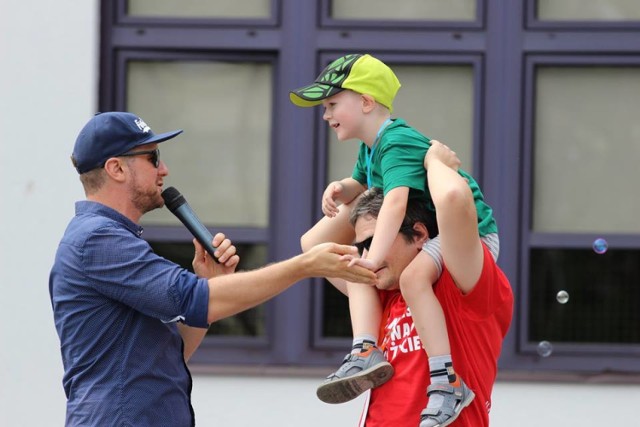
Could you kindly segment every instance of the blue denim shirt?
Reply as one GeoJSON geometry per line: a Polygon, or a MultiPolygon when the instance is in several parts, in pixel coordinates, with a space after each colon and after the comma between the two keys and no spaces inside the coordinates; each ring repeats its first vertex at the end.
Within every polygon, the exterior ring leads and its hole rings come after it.
{"type": "Polygon", "coordinates": [[[141,238],[142,228],[114,210],[96,202],[84,201],[76,203],[76,214],[69,224],[59,245],[50,277],[49,286],[56,328],[60,339],[64,369],[63,384],[68,401],[66,423],[70,426],[190,426],[195,423],[190,399],[191,377],[183,357],[183,343],[175,322],[182,321],[189,326],[206,327],[209,291],[206,280],[155,254],[147,242],[141,238]]]}

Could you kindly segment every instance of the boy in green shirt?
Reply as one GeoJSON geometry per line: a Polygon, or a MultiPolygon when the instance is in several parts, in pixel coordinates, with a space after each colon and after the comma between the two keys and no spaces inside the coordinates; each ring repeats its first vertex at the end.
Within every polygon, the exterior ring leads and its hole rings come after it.
{"type": "MultiPolygon", "coordinates": [[[[323,104],[325,110],[323,118],[336,133],[339,140],[358,139],[362,141],[352,176],[329,184],[322,197],[323,218],[301,238],[303,251],[320,242],[352,243],[355,236],[349,221],[349,212],[360,194],[372,187],[382,188],[385,196],[373,237],[357,244],[362,257],[352,259],[350,263],[361,265],[375,272],[385,268],[384,258],[402,226],[409,198],[420,198],[430,210],[434,210],[427,184],[423,162],[430,140],[398,118],[391,120],[392,104],[400,84],[392,69],[370,55],[350,54],[334,60],[313,83],[289,93],[291,101],[302,108],[323,104]]],[[[432,288],[442,271],[442,257],[435,223],[424,249],[401,274],[400,289],[410,309],[418,333],[429,358],[431,384],[445,383],[451,386],[452,393],[443,392],[441,387],[430,388],[427,408],[422,413],[420,427],[446,426],[456,419],[462,409],[472,401],[474,394],[454,371],[444,315],[432,288]]],[[[393,374],[393,369],[377,346],[379,325],[382,314],[377,290],[367,285],[341,282],[330,278],[331,283],[348,296],[354,338],[352,350],[338,370],[327,378],[317,391],[318,397],[328,403],[341,403],[353,399],[366,390],[384,384],[393,374]]],[[[480,235],[496,260],[499,250],[497,228],[491,209],[484,201],[478,185],[470,175],[460,170],[461,175],[467,179],[474,195],[480,235]]]]}

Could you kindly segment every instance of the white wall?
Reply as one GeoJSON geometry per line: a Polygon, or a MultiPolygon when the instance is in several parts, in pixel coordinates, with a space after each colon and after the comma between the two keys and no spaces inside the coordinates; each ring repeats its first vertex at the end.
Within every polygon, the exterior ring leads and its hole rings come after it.
{"type": "MultiPolygon", "coordinates": [[[[80,185],[69,160],[75,136],[97,107],[98,0],[46,2],[42,0],[0,1],[0,182],[3,201],[0,205],[0,306],[3,320],[0,324],[0,426],[59,426],[64,424],[65,399],[61,384],[62,367],[48,294],[48,275],[58,241],[73,212],[73,202],[83,197],[80,185]]],[[[322,426],[355,426],[362,406],[362,398],[344,405],[325,405],[315,399],[315,388],[319,379],[264,376],[244,377],[195,375],[193,399],[199,426],[287,426],[291,425],[322,426]]],[[[494,427],[633,425],[640,396],[640,386],[498,383],[495,390],[492,417],[494,427]]]]}
{"type": "MultiPolygon", "coordinates": [[[[199,427],[217,427],[221,426],[252,427],[257,424],[265,426],[330,426],[337,427],[357,425],[364,401],[363,395],[351,402],[340,405],[330,405],[320,402],[315,396],[315,389],[322,379],[299,378],[206,376],[194,377],[193,402],[199,427]]],[[[499,382],[495,385],[490,418],[492,427],[575,427],[608,426],[632,427],[640,425],[637,419],[637,408],[640,403],[640,385],[575,384],[557,383],[552,384],[515,382],[499,382]]]]}
{"type": "Polygon", "coordinates": [[[0,323],[0,426],[59,426],[64,424],[65,397],[61,385],[62,364],[48,294],[48,276],[56,246],[73,211],[73,202],[83,196],[79,182],[69,159],[75,137],[82,126],[96,108],[97,90],[97,0],[70,1],[0,0],[0,180],[2,201],[0,205],[0,307],[2,319],[0,323]]]}

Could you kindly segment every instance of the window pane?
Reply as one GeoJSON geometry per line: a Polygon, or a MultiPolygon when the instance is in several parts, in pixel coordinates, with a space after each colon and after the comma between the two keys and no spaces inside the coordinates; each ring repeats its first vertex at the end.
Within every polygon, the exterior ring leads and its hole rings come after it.
{"type": "Polygon", "coordinates": [[[389,21],[390,20],[442,20],[473,21],[476,17],[477,0],[397,0],[392,2],[387,0],[334,0],[331,4],[331,17],[338,19],[367,20],[372,19],[389,21]]]}
{"type": "MultiPolygon", "coordinates": [[[[454,149],[462,161],[464,170],[471,172],[473,115],[473,69],[469,66],[390,65],[403,85],[394,102],[393,117],[400,117],[427,136],[445,142],[454,149]]],[[[327,282],[324,288],[322,337],[350,337],[352,333],[347,299],[327,282]]],[[[329,130],[328,183],[351,175],[356,159],[359,145],[357,141],[338,141],[333,131],[329,130]]]]}
{"type": "Polygon", "coordinates": [[[270,16],[271,12],[271,0],[243,0],[238,2],[222,0],[209,0],[205,1],[197,0],[183,0],[179,1],[171,0],[128,0],[128,14],[134,16],[161,17],[202,18],[266,18],[270,16]]]}
{"type": "Polygon", "coordinates": [[[326,338],[345,337],[352,338],[352,332],[349,308],[348,302],[348,298],[326,280],[323,285],[322,315],[322,326],[321,335],[326,338]]]}
{"type": "Polygon", "coordinates": [[[585,20],[619,21],[640,20],[640,3],[636,0],[564,0],[560,1],[556,0],[538,0],[537,7],[538,20],[556,20],[560,21],[585,20]]]}
{"type": "MultiPolygon", "coordinates": [[[[174,140],[161,144],[161,157],[168,165],[170,174],[165,180],[165,185],[171,185],[179,189],[204,223],[208,225],[221,225],[266,227],[268,223],[272,76],[271,65],[254,63],[132,61],[128,68],[128,109],[140,115],[156,133],[173,129],[185,129],[184,133],[174,140]]],[[[154,211],[144,217],[144,224],[179,225],[178,220],[166,209],[154,211]]]]}
{"type": "MultiPolygon", "coordinates": [[[[247,310],[230,317],[222,319],[212,324],[207,333],[208,336],[248,336],[253,337],[264,336],[266,333],[266,316],[265,303],[252,309],[247,310]]],[[[240,263],[236,271],[257,269],[267,264],[267,245],[236,244],[237,251],[240,256],[240,263]]]]}
{"type": "MultiPolygon", "coordinates": [[[[207,335],[214,336],[245,336],[256,337],[265,335],[265,309],[263,304],[254,308],[216,322],[210,326],[207,335]]],[[[193,272],[192,261],[194,252],[193,245],[188,243],[149,242],[153,249],[157,254],[172,261],[193,272]]],[[[240,263],[236,271],[254,269],[266,264],[266,255],[267,249],[265,245],[235,244],[240,258],[240,263]]]]}
{"type": "Polygon", "coordinates": [[[545,340],[553,342],[594,343],[640,343],[640,287],[636,285],[640,282],[640,250],[610,250],[600,255],[591,250],[559,250],[537,249],[531,251],[530,286],[529,339],[534,342],[545,340]],[[567,291],[569,300],[563,305],[556,300],[557,293],[562,290],[567,291]]]}
{"type": "Polygon", "coordinates": [[[636,180],[630,178],[629,172],[637,170],[640,160],[640,122],[637,115],[640,110],[640,67],[541,67],[537,74],[536,113],[534,151],[533,230],[544,232],[611,232],[640,233],[640,223],[631,212],[640,212],[640,198],[632,196],[638,193],[636,180]]]}
{"type": "MultiPolygon", "coordinates": [[[[394,65],[389,63],[402,85],[394,102],[393,117],[399,117],[428,137],[442,141],[454,149],[462,162],[462,168],[472,174],[473,99],[474,95],[473,80],[473,70],[471,66],[394,65]]],[[[351,175],[357,156],[358,144],[354,141],[338,142],[333,131],[329,131],[330,140],[328,144],[329,155],[328,182],[341,179],[351,175]]]]}

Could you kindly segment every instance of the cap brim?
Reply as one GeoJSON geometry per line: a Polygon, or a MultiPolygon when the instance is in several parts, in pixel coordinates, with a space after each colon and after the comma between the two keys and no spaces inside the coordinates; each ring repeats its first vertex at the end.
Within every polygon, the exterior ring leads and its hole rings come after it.
{"type": "Polygon", "coordinates": [[[127,151],[135,147],[143,145],[155,143],[160,143],[169,140],[182,133],[184,131],[181,129],[177,130],[160,134],[155,135],[148,139],[138,141],[136,144],[126,150],[127,151]]]}
{"type": "Polygon", "coordinates": [[[326,84],[315,83],[296,89],[290,92],[290,99],[293,104],[302,107],[312,107],[321,104],[323,100],[332,96],[344,90],[344,89],[337,87],[328,85],[326,84]]]}
{"type": "Polygon", "coordinates": [[[159,143],[173,138],[178,135],[182,133],[184,131],[181,129],[179,130],[173,131],[160,134],[156,135],[147,141],[145,141],[145,144],[154,143],[159,143]]]}

